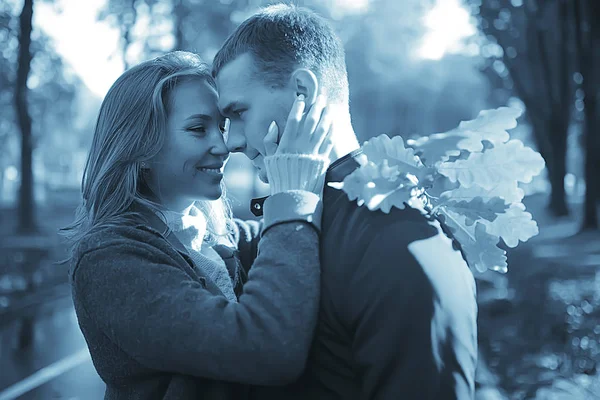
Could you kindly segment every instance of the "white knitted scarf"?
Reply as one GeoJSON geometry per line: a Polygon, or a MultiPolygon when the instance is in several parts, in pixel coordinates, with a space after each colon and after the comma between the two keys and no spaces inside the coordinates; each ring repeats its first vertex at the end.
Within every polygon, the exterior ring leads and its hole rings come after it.
{"type": "Polygon", "coordinates": [[[207,222],[202,212],[193,205],[181,212],[169,211],[163,212],[167,221],[164,221],[185,248],[196,267],[203,272],[206,277],[212,280],[230,302],[237,302],[237,298],[234,292],[232,279],[230,276],[225,263],[215,250],[204,242],[207,222]]]}

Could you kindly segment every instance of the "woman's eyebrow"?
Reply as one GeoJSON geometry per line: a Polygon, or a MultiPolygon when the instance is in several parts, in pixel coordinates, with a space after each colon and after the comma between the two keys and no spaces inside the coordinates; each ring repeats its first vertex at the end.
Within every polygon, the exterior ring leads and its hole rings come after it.
{"type": "Polygon", "coordinates": [[[186,118],[186,121],[191,120],[202,119],[208,121],[206,122],[210,122],[213,119],[212,116],[205,114],[194,114],[186,118]]]}

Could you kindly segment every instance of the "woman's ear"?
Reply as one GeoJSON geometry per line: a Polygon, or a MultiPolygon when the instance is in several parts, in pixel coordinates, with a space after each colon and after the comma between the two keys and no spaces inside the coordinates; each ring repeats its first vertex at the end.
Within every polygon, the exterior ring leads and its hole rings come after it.
{"type": "Polygon", "coordinates": [[[305,97],[306,104],[309,106],[315,103],[316,100],[319,93],[319,84],[318,80],[316,76],[311,70],[304,68],[299,68],[294,71],[291,76],[291,83],[293,87],[296,92],[295,95],[297,96],[303,94],[305,97]]]}

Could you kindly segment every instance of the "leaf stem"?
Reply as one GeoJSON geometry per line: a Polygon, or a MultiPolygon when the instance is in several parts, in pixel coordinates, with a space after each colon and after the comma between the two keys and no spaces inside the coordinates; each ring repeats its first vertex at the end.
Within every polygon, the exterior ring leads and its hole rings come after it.
{"type": "MultiPolygon", "coordinates": [[[[456,225],[459,228],[465,232],[473,242],[477,242],[475,238],[462,224],[449,214],[448,215],[447,209],[444,213],[444,215],[453,221],[456,225]]],[[[441,208],[445,210],[446,208],[442,206],[441,208]]]]}

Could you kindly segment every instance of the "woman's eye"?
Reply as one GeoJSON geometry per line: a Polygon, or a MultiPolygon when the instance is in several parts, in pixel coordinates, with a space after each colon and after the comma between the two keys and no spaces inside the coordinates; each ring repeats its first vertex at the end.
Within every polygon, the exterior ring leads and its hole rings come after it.
{"type": "Polygon", "coordinates": [[[191,127],[186,130],[197,133],[205,133],[206,131],[205,127],[201,126],[197,126],[195,127],[191,127]]]}
{"type": "Polygon", "coordinates": [[[237,111],[233,111],[233,114],[240,118],[241,118],[243,114],[246,111],[244,110],[235,110],[237,111]]]}

